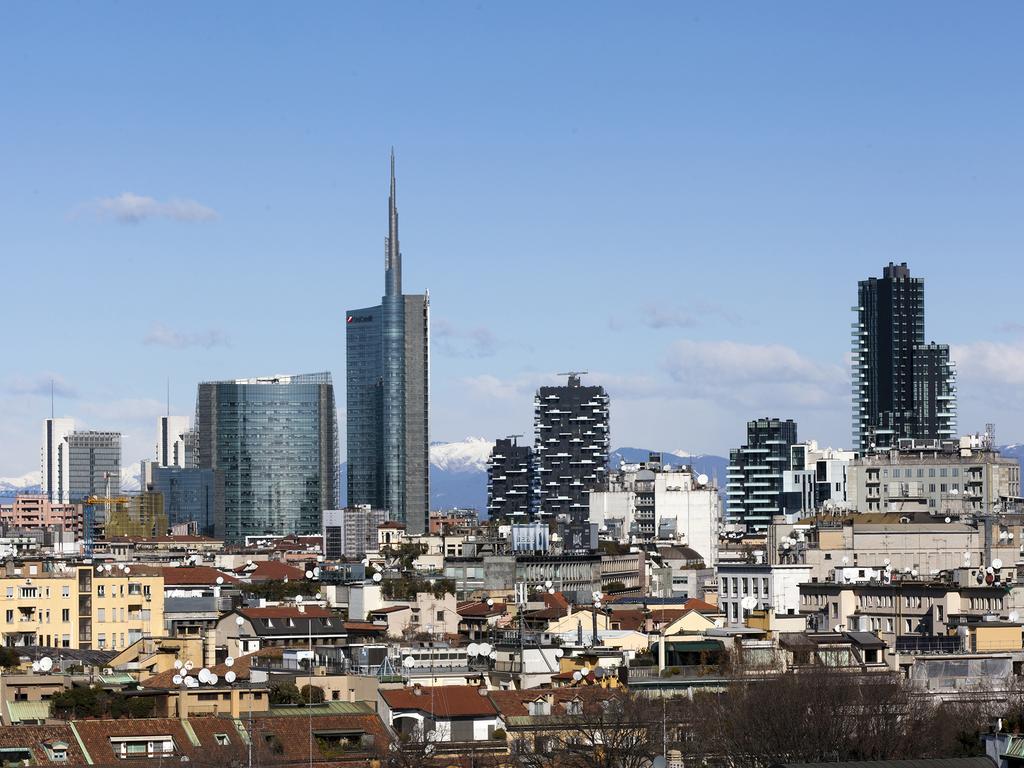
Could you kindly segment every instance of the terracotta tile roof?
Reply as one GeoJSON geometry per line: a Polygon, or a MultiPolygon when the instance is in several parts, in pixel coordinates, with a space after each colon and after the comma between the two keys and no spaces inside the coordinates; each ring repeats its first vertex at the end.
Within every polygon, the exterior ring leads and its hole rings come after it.
{"type": "MultiPolygon", "coordinates": [[[[171,736],[174,741],[176,758],[188,757],[190,762],[199,760],[206,764],[245,764],[248,748],[239,729],[249,726],[224,717],[196,717],[183,721],[164,718],[78,721],[74,724],[95,765],[111,765],[122,762],[110,742],[111,737],[171,736]],[[218,744],[218,735],[228,743],[218,744]]],[[[314,737],[322,737],[334,733],[353,735],[367,734],[373,742],[361,748],[326,753],[322,751],[319,738],[312,739],[313,758],[319,765],[356,765],[365,766],[368,758],[387,749],[391,738],[378,716],[367,714],[330,714],[311,717],[258,716],[252,720],[253,759],[263,765],[306,762],[309,758],[309,730],[311,723],[314,737]]],[[[68,765],[85,765],[85,759],[73,760],[70,745],[68,765]]]]}
{"type": "Polygon", "coordinates": [[[507,612],[507,605],[503,602],[494,602],[493,605],[488,606],[486,602],[477,600],[460,603],[456,611],[460,616],[468,618],[484,618],[501,615],[507,612]]]}
{"type": "Polygon", "coordinates": [[[674,621],[688,612],[685,608],[655,608],[650,610],[650,618],[657,623],[668,623],[674,621]]]}
{"type": "MultiPolygon", "coordinates": [[[[314,715],[312,719],[312,730],[315,737],[313,741],[314,761],[319,765],[356,765],[365,768],[371,755],[385,753],[391,740],[387,729],[377,714],[335,714],[331,715],[314,715]],[[332,733],[365,734],[372,738],[372,745],[368,744],[364,749],[346,750],[342,753],[325,754],[320,747],[320,738],[332,733]]],[[[287,763],[305,766],[309,758],[309,723],[305,717],[283,716],[261,717],[253,720],[254,765],[259,754],[259,765],[271,765],[287,763]]]]}
{"type": "Polygon", "coordinates": [[[405,530],[406,526],[403,523],[395,521],[388,521],[378,526],[378,528],[392,529],[396,529],[405,530]]]}
{"type": "Polygon", "coordinates": [[[495,715],[497,710],[488,697],[481,694],[476,686],[454,686],[447,686],[404,688],[382,689],[378,692],[391,710],[416,710],[428,713],[438,717],[490,717],[495,715]]]}
{"type": "Polygon", "coordinates": [[[224,583],[238,584],[239,580],[233,576],[222,572],[215,568],[207,566],[188,566],[186,567],[168,567],[160,569],[160,573],[163,577],[165,586],[191,585],[214,586],[218,577],[222,578],[224,583]]]}
{"type": "Polygon", "coordinates": [[[721,609],[719,607],[697,598],[690,598],[684,605],[684,610],[689,611],[694,610],[703,614],[717,614],[721,613],[721,609]]]}
{"type": "MultiPolygon", "coordinates": [[[[596,687],[538,689],[495,691],[489,692],[489,697],[502,717],[529,716],[528,704],[546,697],[553,702],[551,715],[565,715],[565,703],[579,699],[586,713],[598,710],[602,702],[620,695],[616,690],[596,687]]],[[[593,680],[592,672],[588,677],[593,680]]],[[[572,672],[567,674],[571,678],[572,672]]]]}
{"type": "Polygon", "coordinates": [[[386,632],[388,628],[386,624],[378,624],[370,622],[352,621],[343,623],[346,630],[358,633],[371,632],[386,632]]]}
{"type": "Polygon", "coordinates": [[[26,749],[31,751],[34,764],[86,765],[86,760],[80,749],[70,726],[64,723],[49,725],[24,725],[0,727],[0,749],[26,749]],[[51,760],[43,744],[54,741],[64,742],[67,746],[67,760],[57,763],[51,760]]]}
{"type": "Polygon", "coordinates": [[[646,618],[642,609],[619,609],[611,612],[609,618],[609,622],[613,625],[617,624],[619,629],[624,630],[642,630],[646,622],[646,618]]]}
{"type": "Polygon", "coordinates": [[[569,602],[560,591],[553,594],[544,593],[542,597],[545,604],[545,608],[526,613],[527,617],[539,619],[554,619],[561,618],[567,615],[569,610],[569,602]]]}

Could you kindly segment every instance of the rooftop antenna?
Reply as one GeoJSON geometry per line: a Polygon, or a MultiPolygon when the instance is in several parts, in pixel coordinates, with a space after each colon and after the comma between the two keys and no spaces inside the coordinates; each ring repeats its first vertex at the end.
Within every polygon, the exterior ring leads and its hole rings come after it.
{"type": "Polygon", "coordinates": [[[523,434],[510,434],[506,435],[506,439],[512,440],[514,444],[518,446],[517,439],[523,437],[523,434]]]}
{"type": "Polygon", "coordinates": [[[580,376],[589,374],[589,371],[568,371],[555,374],[561,376],[567,376],[569,380],[569,386],[579,386],[580,382],[580,376]]]}

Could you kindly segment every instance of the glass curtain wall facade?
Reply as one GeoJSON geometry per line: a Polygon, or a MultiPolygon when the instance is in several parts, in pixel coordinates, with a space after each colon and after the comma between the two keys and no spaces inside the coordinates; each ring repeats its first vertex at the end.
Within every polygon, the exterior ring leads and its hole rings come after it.
{"type": "Polygon", "coordinates": [[[320,534],[322,510],[337,507],[337,430],[334,391],[329,372],[313,374],[203,383],[199,385],[196,418],[200,469],[217,470],[223,475],[223,501],[215,511],[215,535],[229,542],[243,542],[245,535],[320,534]]]}
{"type": "Polygon", "coordinates": [[[69,477],[70,499],[72,503],[77,503],[90,496],[106,497],[109,485],[110,496],[119,496],[121,489],[121,434],[116,432],[77,431],[70,434],[67,439],[69,462],[69,477]]]}

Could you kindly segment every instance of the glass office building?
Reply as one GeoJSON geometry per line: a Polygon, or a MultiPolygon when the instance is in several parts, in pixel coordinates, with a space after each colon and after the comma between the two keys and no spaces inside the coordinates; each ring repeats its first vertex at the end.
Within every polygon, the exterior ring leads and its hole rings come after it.
{"type": "Polygon", "coordinates": [[[218,501],[214,516],[215,535],[229,542],[241,542],[246,535],[320,534],[322,510],[338,507],[338,457],[336,412],[333,385],[329,373],[310,374],[200,383],[198,390],[196,416],[199,468],[219,471],[223,476],[223,499],[218,501]]]}
{"type": "Polygon", "coordinates": [[[117,432],[87,431],[76,431],[67,436],[70,500],[74,504],[90,496],[104,497],[108,495],[119,496],[121,489],[121,434],[117,432]]]}
{"type": "Polygon", "coordinates": [[[223,473],[218,470],[180,467],[176,466],[161,466],[156,462],[143,462],[144,489],[162,494],[169,525],[173,526],[194,522],[198,535],[215,536],[216,510],[222,507],[224,490],[223,473]]]}
{"type": "Polygon", "coordinates": [[[402,294],[402,256],[399,245],[394,158],[392,154],[388,236],[385,240],[385,294],[378,306],[346,312],[346,384],[348,504],[387,510],[392,520],[403,522],[412,535],[426,532],[429,506],[429,295],[402,294]]]}

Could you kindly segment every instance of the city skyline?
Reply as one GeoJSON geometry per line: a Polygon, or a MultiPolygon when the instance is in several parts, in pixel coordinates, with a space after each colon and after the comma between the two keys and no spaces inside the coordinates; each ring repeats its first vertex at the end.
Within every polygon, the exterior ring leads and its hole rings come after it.
{"type": "MultiPolygon", "coordinates": [[[[165,412],[164,386],[171,378],[171,413],[190,414],[197,382],[277,371],[328,370],[343,381],[344,307],[358,305],[378,279],[380,167],[394,143],[403,162],[404,238],[417,257],[407,268],[406,282],[430,289],[434,305],[431,440],[529,432],[532,392],[567,368],[584,366],[613,399],[612,443],[724,454],[742,441],[745,422],[766,413],[797,420],[805,437],[849,448],[848,330],[857,281],[891,261],[906,262],[929,283],[929,336],[948,342],[959,369],[959,429],[971,433],[993,420],[1002,441],[1024,439],[1024,414],[1016,396],[1024,379],[1024,323],[1016,315],[1012,275],[1023,234],[1015,212],[1023,116],[1011,98],[1014,6],[970,14],[945,4],[892,9],[885,29],[871,15],[798,5],[779,11],[703,9],[698,18],[663,6],[663,19],[617,13],[613,7],[549,9],[550,32],[493,8],[445,16],[413,8],[397,20],[380,11],[329,9],[254,20],[226,46],[193,39],[182,15],[128,11],[102,28],[81,8],[51,20],[29,6],[8,10],[1,55],[22,120],[0,127],[0,154],[10,183],[0,190],[9,316],[31,318],[30,331],[9,335],[0,387],[0,476],[35,472],[52,377],[60,416],[72,416],[83,429],[122,431],[124,462],[151,457],[153,420],[165,412]],[[403,51],[381,67],[367,65],[386,35],[403,51]],[[462,43],[478,67],[438,50],[437,40],[462,43]],[[562,42],[554,31],[571,20],[589,32],[562,42]],[[172,53],[187,36],[197,47],[186,61],[172,53]],[[685,66],[659,67],[669,51],[682,53],[685,66]],[[271,64],[258,55],[273,41],[282,53],[271,64]],[[255,82],[265,84],[272,106],[259,106],[255,82]],[[395,118],[406,110],[418,114],[416,129],[395,118]],[[850,34],[818,36],[838,23],[850,34]],[[743,62],[722,54],[745,45],[743,62]],[[44,313],[44,298],[67,309],[44,313]],[[858,45],[872,40],[870,63],[858,45]]],[[[238,8],[205,19],[217,31],[238,21],[238,8]]]]}

